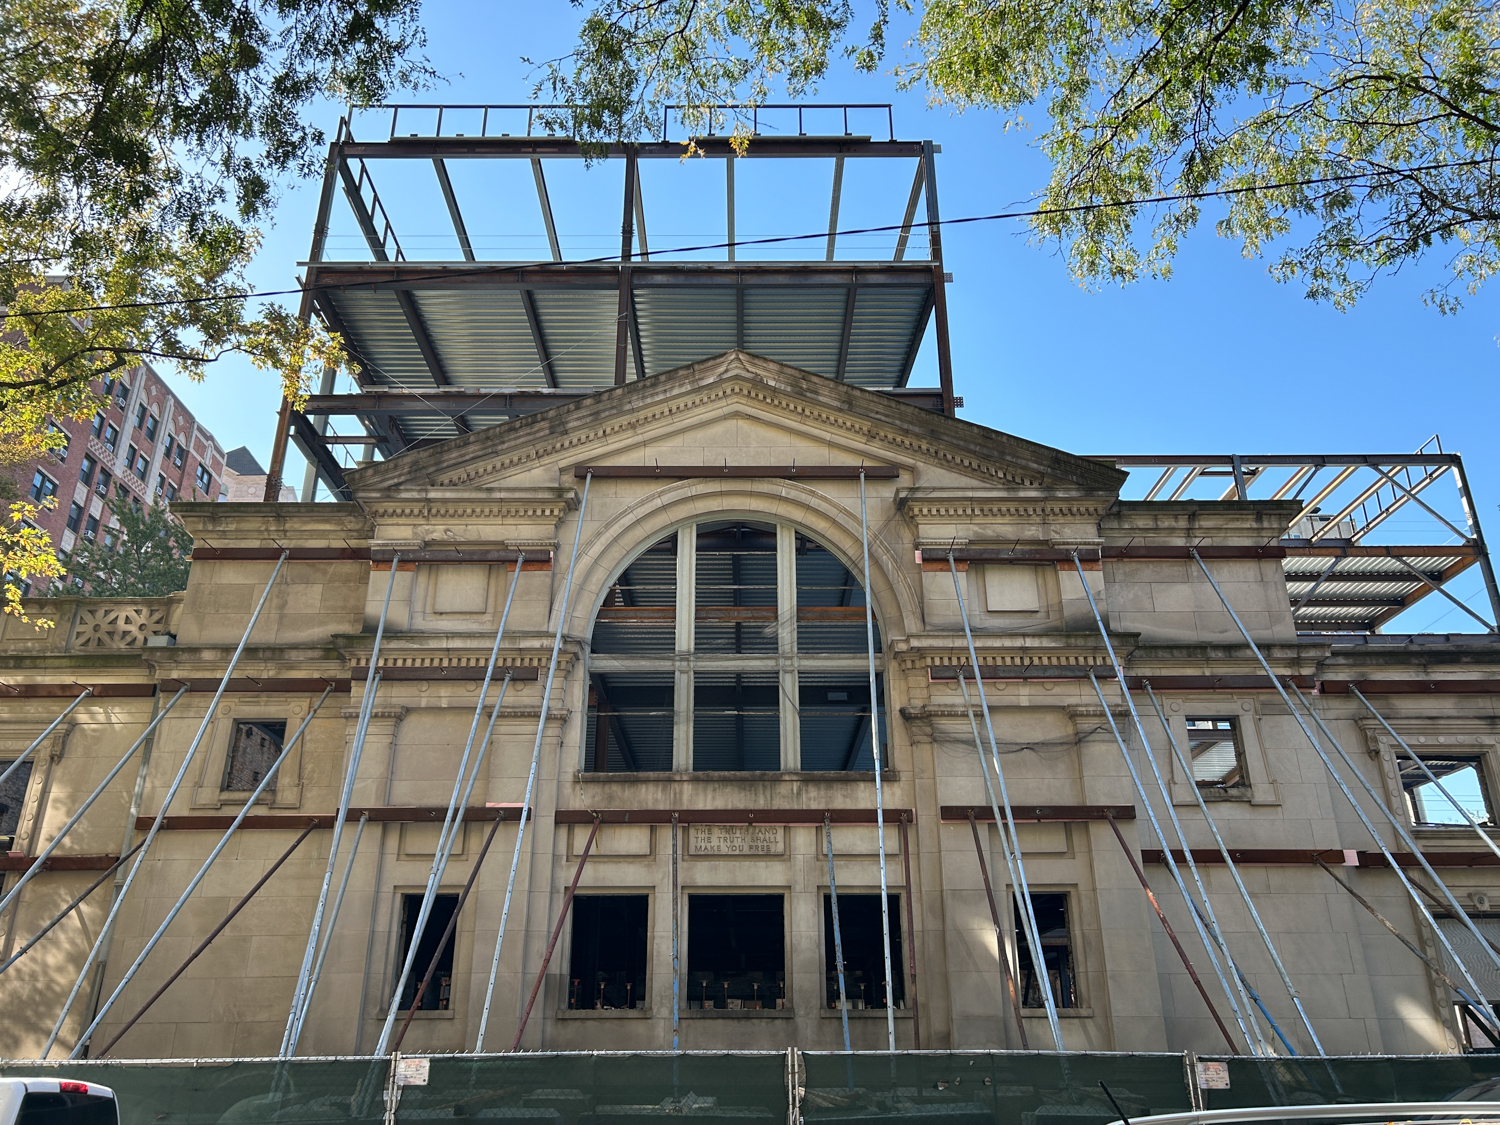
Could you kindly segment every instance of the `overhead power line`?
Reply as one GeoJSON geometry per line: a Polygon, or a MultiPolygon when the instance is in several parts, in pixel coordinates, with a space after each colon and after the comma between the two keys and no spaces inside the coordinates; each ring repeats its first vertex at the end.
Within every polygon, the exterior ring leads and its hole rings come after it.
{"type": "MultiPolygon", "coordinates": [[[[1293,180],[1120,200],[1002,212],[927,221],[758,238],[692,245],[652,251],[655,256],[761,245],[767,245],[859,235],[907,231],[934,226],[947,226],[1080,213],[1239,196],[1292,188],[1308,187],[1432,171],[1493,165],[1500,161],[1500,156],[1293,180]]],[[[0,320],[258,299],[322,291],[339,291],[366,285],[322,284],[292,289],[257,291],[5,313],[0,320]]],[[[582,259],[507,263],[402,275],[405,282],[429,279],[483,276],[487,274],[608,263],[622,260],[619,254],[582,259]]]]}

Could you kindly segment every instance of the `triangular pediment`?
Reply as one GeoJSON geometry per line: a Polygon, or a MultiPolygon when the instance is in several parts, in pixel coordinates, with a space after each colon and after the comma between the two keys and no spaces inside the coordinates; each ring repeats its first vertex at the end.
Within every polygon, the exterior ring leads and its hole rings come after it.
{"type": "Polygon", "coordinates": [[[1115,494],[1126,475],[1115,468],[1050,447],[740,351],[733,351],[350,472],[347,479],[359,502],[464,494],[473,500],[489,490],[545,492],[571,481],[580,464],[767,464],[890,465],[925,476],[933,486],[981,485],[1010,494],[1115,494]]]}

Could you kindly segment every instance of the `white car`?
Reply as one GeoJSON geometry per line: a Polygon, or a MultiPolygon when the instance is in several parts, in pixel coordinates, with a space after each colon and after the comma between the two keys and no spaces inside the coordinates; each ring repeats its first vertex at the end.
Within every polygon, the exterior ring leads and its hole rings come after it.
{"type": "Polygon", "coordinates": [[[114,1090],[101,1085],[64,1079],[0,1077],[0,1125],[119,1125],[119,1115],[114,1090]]]}

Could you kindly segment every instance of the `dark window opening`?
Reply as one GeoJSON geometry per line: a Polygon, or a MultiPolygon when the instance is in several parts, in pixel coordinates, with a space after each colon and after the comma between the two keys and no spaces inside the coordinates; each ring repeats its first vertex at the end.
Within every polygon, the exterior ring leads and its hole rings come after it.
{"type": "Polygon", "coordinates": [[[567,997],[568,1009],[643,1009],[647,1006],[646,975],[648,945],[648,895],[579,895],[572,902],[572,938],[567,997]]]}
{"type": "Polygon", "coordinates": [[[778,676],[774,671],[748,673],[698,672],[694,676],[693,769],[700,771],[775,771],[781,768],[778,676]]]}
{"type": "MultiPolygon", "coordinates": [[[[15,836],[19,827],[21,813],[33,766],[30,760],[19,766],[0,786],[0,847],[7,851],[12,850],[15,836]]],[[[11,767],[12,761],[0,760],[0,774],[11,767]]]]}
{"type": "Polygon", "coordinates": [[[108,497],[110,487],[113,481],[113,477],[108,470],[101,470],[99,474],[95,489],[96,494],[101,497],[108,497]]]}
{"type": "Polygon", "coordinates": [[[251,791],[258,786],[281,752],[284,742],[286,722],[245,721],[236,723],[233,739],[227,758],[224,789],[233,792],[251,791]]]}
{"type": "Polygon", "coordinates": [[[1475,757],[1431,756],[1423,754],[1421,760],[1442,785],[1441,789],[1430,781],[1417,762],[1401,754],[1396,759],[1411,818],[1414,824],[1440,826],[1469,824],[1468,813],[1482,826],[1494,823],[1482,774],[1480,759],[1475,757]],[[1456,809],[1442,790],[1455,799],[1460,807],[1456,809]]]}
{"type": "Polygon", "coordinates": [[[57,482],[39,470],[34,473],[33,481],[29,493],[32,499],[39,502],[43,502],[56,495],[57,482]]]}
{"type": "MultiPolygon", "coordinates": [[[[868,674],[851,673],[804,673],[799,673],[799,713],[802,771],[874,771],[874,754],[870,733],[870,691],[868,674]]],[[[887,738],[883,694],[883,677],[876,677],[876,710],[882,762],[887,760],[886,742],[887,738]]]]}
{"type": "Polygon", "coordinates": [[[66,524],[67,529],[71,531],[77,531],[81,521],[84,509],[82,505],[76,502],[72,502],[70,508],[66,524]]]}
{"type": "Polygon", "coordinates": [[[686,985],[688,1007],[738,1010],[786,1007],[784,901],[780,894],[742,895],[695,894],[688,897],[688,968],[686,985]]]}
{"type": "MultiPolygon", "coordinates": [[[[886,1007],[883,928],[879,894],[842,894],[838,896],[840,937],[843,951],[846,999],[852,1009],[886,1007]]],[[[900,902],[899,895],[890,894],[887,901],[891,931],[891,970],[894,1005],[898,1010],[905,1007],[900,902]]],[[[837,1008],[839,995],[832,904],[832,896],[824,894],[823,899],[825,1002],[829,1008],[837,1008]]]]}
{"type": "Polygon", "coordinates": [[[198,486],[206,493],[211,489],[212,482],[212,478],[206,467],[200,464],[197,469],[195,475],[198,486]]]}
{"type": "MultiPolygon", "coordinates": [[[[861,580],[829,550],[799,533],[795,541],[797,600],[797,649],[799,653],[867,653],[869,645],[866,627],[865,595],[861,580]]],[[[878,623],[872,622],[875,651],[882,651],[878,623]]]]}
{"type": "MultiPolygon", "coordinates": [[[[431,909],[417,945],[416,955],[402,993],[400,1008],[404,1010],[410,1008],[421,980],[455,911],[458,898],[457,894],[438,894],[433,897],[431,909]]],[[[418,1011],[446,1010],[450,1009],[456,933],[448,935],[431,980],[418,1005],[418,1011]]],[[[395,971],[399,973],[410,947],[423,896],[419,893],[402,895],[401,937],[395,971]]]]}
{"type": "Polygon", "coordinates": [[[1246,786],[1248,782],[1243,766],[1243,756],[1240,746],[1237,720],[1232,717],[1188,717],[1186,721],[1191,764],[1195,784],[1203,788],[1230,788],[1246,786]]]}
{"type": "Polygon", "coordinates": [[[119,430],[113,423],[106,425],[101,441],[110,452],[115,452],[119,437],[119,430]]]}
{"type": "Polygon", "coordinates": [[[147,419],[144,431],[144,437],[147,442],[154,442],[158,431],[159,421],[158,417],[152,413],[147,419]]]}
{"type": "Polygon", "coordinates": [[[104,414],[100,413],[95,415],[91,425],[91,435],[97,438],[100,437],[103,431],[106,419],[104,414]]]}
{"type": "Polygon", "coordinates": [[[99,528],[100,520],[98,516],[91,516],[86,519],[83,537],[91,542],[96,539],[99,528]]]}
{"type": "MultiPolygon", "coordinates": [[[[1033,893],[1030,897],[1041,942],[1047,982],[1057,1008],[1078,1008],[1075,965],[1068,915],[1068,895],[1064,893],[1033,893]]],[[[1024,932],[1019,905],[1014,908],[1016,924],[1015,935],[1020,980],[1022,987],[1023,1007],[1044,1008],[1045,1004],[1040,990],[1041,986],[1024,932]]]]}
{"type": "Polygon", "coordinates": [[[15,1121],[17,1125],[119,1125],[117,1102],[113,1097],[73,1092],[28,1092],[23,1097],[15,1121]]]}
{"type": "Polygon", "coordinates": [[[135,425],[138,429],[144,426],[147,415],[147,406],[144,402],[138,405],[135,420],[135,425]]]}
{"type": "Polygon", "coordinates": [[[776,530],[770,525],[730,522],[699,525],[696,536],[695,651],[701,654],[774,654],[778,651],[776,530]]]}
{"type": "Polygon", "coordinates": [[[672,770],[674,722],[674,678],[671,672],[627,672],[591,676],[585,737],[585,771],[611,771],[655,772],[672,770]]]}
{"type": "Polygon", "coordinates": [[[81,462],[79,479],[87,487],[92,481],[93,475],[97,467],[97,460],[91,455],[86,454],[81,462]]]}
{"type": "Polygon", "coordinates": [[[633,560],[607,592],[597,616],[591,646],[593,653],[670,656],[676,649],[677,557],[678,534],[674,533],[657,542],[633,560]]]}

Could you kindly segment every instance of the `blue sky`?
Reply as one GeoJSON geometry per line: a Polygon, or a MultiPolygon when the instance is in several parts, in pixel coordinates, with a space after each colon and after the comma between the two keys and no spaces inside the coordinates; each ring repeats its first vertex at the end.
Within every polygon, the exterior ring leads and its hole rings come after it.
{"type": "MultiPolygon", "coordinates": [[[[966,419],[1079,453],[1223,453],[1394,452],[1414,450],[1436,432],[1446,449],[1464,453],[1482,520],[1500,536],[1500,445],[1495,434],[1499,317],[1493,288],[1453,316],[1442,316],[1422,304],[1421,292],[1441,276],[1438,260],[1382,281],[1352,313],[1341,313],[1269,278],[1266,260],[1248,259],[1206,225],[1185,241],[1172,279],[1089,292],[1072,281],[1055,247],[1033,245],[1022,223],[998,222],[949,227],[945,239],[955,380],[966,419]]],[[[890,75],[856,76],[841,62],[816,95],[818,101],[894,102],[896,134],[940,142],[939,191],[944,217],[991,213],[1024,203],[1045,182],[1045,166],[1024,132],[1004,132],[996,115],[928,107],[921,93],[898,94],[890,75]]],[[[532,85],[521,57],[543,58],[566,51],[581,10],[555,0],[537,6],[430,1],[425,10],[430,58],[449,83],[407,100],[496,103],[526,101],[532,85]]],[[[266,463],[279,396],[272,377],[231,358],[197,386],[177,377],[172,384],[227,449],[244,444],[266,463]]],[[[661,186],[645,181],[653,250],[687,236],[722,235],[722,202],[700,168],[663,169],[661,186]]],[[[739,237],[814,231],[827,224],[827,173],[808,169],[803,182],[760,192],[741,179],[739,237]]],[[[618,168],[598,166],[553,180],[554,203],[578,253],[618,231],[618,168]]],[[[316,186],[306,182],[287,191],[251,275],[258,288],[288,288],[307,252],[316,186]]],[[[872,173],[857,184],[848,181],[842,225],[899,221],[907,185],[872,173]]],[[[473,229],[503,233],[510,192],[495,184],[490,199],[455,175],[473,229]]],[[[439,239],[441,204],[402,213],[403,184],[380,183],[414,245],[439,239]]],[[[1473,621],[1432,597],[1402,623],[1412,629],[1465,630],[1473,621]]],[[[534,201],[522,193],[529,210],[511,209],[533,236],[509,240],[518,257],[535,251],[534,201]]],[[[918,363],[913,385],[936,384],[930,346],[918,363]]],[[[1484,605],[1474,571],[1455,586],[1476,607],[1484,605]]],[[[335,222],[335,248],[354,231],[335,222]]],[[[300,485],[301,464],[288,464],[287,480],[300,485]]],[[[331,135],[338,111],[330,108],[322,123],[331,135]]]]}

